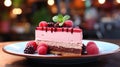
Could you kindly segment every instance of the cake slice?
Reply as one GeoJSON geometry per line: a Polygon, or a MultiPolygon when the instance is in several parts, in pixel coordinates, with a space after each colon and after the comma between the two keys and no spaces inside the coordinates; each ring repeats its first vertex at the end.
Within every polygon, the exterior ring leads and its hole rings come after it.
{"type": "Polygon", "coordinates": [[[59,27],[36,27],[35,34],[35,40],[38,45],[40,42],[46,42],[48,44],[50,53],[51,53],[64,56],[69,56],[67,55],[72,56],[80,56],[82,51],[82,37],[83,39],[82,34],[82,30],[78,28],[73,28],[59,27]]]}

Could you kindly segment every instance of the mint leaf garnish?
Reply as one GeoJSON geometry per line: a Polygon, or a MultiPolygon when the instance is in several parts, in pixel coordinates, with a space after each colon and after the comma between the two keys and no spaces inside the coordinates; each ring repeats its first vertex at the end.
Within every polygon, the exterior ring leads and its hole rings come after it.
{"type": "Polygon", "coordinates": [[[63,18],[62,14],[59,14],[58,17],[58,22],[61,22],[59,23],[63,22],[63,18]]]}
{"type": "Polygon", "coordinates": [[[67,20],[71,17],[68,15],[63,16],[62,14],[58,14],[58,15],[53,17],[52,20],[55,22],[59,22],[59,26],[62,26],[66,20],[67,20]]]}
{"type": "Polygon", "coordinates": [[[58,18],[63,18],[63,15],[62,14],[58,14],[58,18]]]}
{"type": "Polygon", "coordinates": [[[69,15],[65,15],[63,18],[63,21],[65,21],[71,18],[70,17],[69,15]]]}
{"type": "Polygon", "coordinates": [[[54,22],[58,22],[58,16],[54,16],[52,19],[54,22]]]}

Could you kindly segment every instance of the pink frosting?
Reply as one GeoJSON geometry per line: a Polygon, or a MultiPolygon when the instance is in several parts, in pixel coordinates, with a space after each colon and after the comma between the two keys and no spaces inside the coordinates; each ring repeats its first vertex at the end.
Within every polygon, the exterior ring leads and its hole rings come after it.
{"type": "Polygon", "coordinates": [[[64,32],[60,31],[53,32],[55,31],[52,32],[48,30],[47,32],[44,30],[36,29],[35,32],[35,40],[42,40],[49,41],[60,42],[73,43],[82,43],[82,37],[83,39],[82,31],[72,32],[74,33],[63,31],[64,32]]]}

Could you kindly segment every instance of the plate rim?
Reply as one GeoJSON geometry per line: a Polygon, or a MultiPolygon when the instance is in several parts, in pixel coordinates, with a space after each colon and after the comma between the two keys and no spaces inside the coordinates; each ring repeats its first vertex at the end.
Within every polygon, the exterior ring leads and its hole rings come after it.
{"type": "MultiPolygon", "coordinates": [[[[53,56],[47,55],[38,55],[38,56],[30,54],[19,54],[12,52],[6,50],[5,47],[9,45],[20,43],[24,42],[28,42],[29,41],[24,41],[10,44],[6,45],[3,46],[2,49],[4,52],[9,54],[19,56],[33,58],[50,58],[48,59],[58,58],[62,59],[63,57],[63,59],[68,58],[66,59],[73,58],[85,58],[94,57],[106,55],[112,54],[116,53],[120,51],[120,46],[116,44],[109,42],[102,41],[96,40],[86,40],[87,41],[97,41],[95,42],[99,41],[97,42],[103,42],[112,44],[118,46],[119,48],[111,52],[102,54],[86,55],[76,56],[66,56],[54,55],[55,56],[51,55],[53,56]]],[[[85,41],[85,39],[83,39],[84,41],[85,41]]]]}

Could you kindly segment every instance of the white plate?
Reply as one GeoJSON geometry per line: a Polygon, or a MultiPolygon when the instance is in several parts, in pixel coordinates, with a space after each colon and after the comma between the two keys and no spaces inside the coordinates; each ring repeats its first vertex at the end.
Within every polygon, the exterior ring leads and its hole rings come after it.
{"type": "Polygon", "coordinates": [[[28,41],[16,43],[8,45],[3,47],[3,51],[5,51],[7,53],[15,55],[22,56],[32,59],[35,59],[36,61],[36,59],[41,61],[44,62],[51,63],[49,62],[54,63],[52,62],[57,63],[81,63],[90,62],[97,57],[104,55],[106,55],[118,52],[120,47],[116,44],[111,43],[107,42],[100,41],[90,40],[83,40],[83,44],[85,44],[85,45],[90,41],[94,41],[97,45],[100,51],[100,53],[96,55],[89,55],[75,56],[61,56],[49,54],[45,55],[38,55],[37,53],[35,54],[24,54],[24,50],[26,46],[26,44],[28,41]]]}

